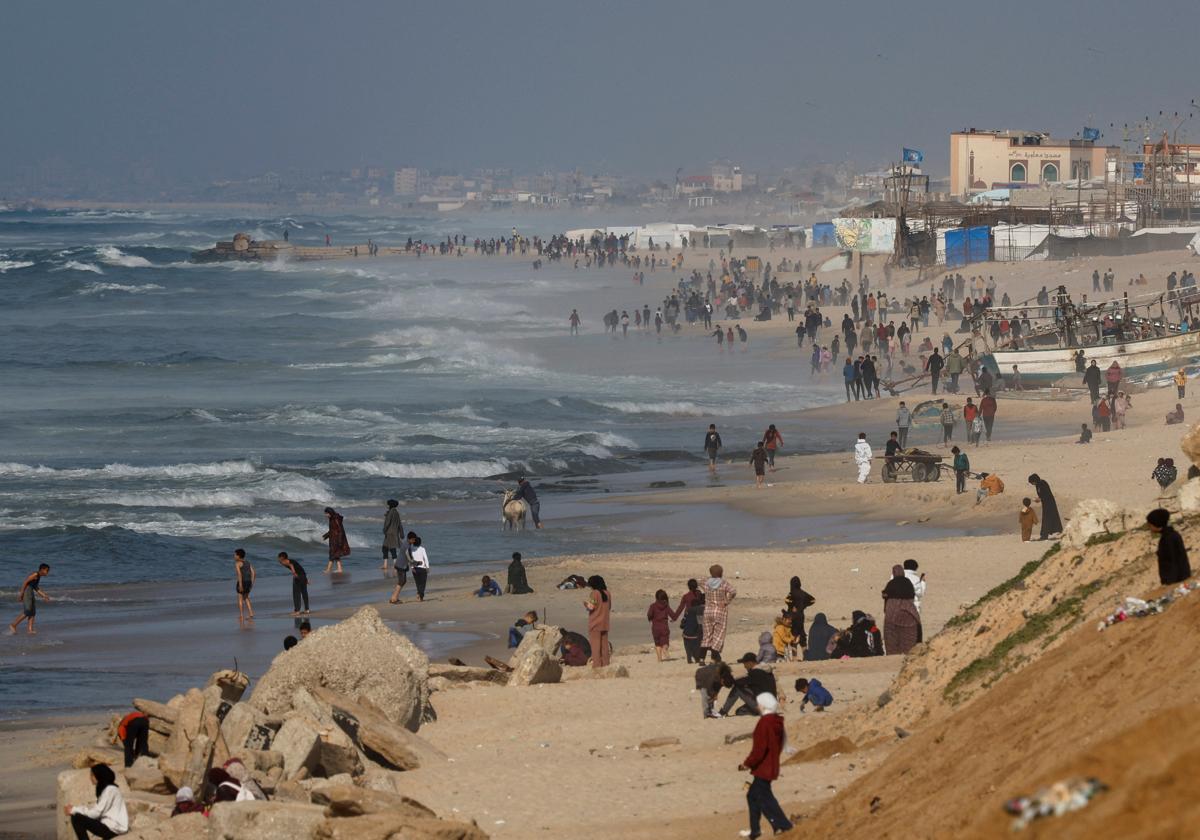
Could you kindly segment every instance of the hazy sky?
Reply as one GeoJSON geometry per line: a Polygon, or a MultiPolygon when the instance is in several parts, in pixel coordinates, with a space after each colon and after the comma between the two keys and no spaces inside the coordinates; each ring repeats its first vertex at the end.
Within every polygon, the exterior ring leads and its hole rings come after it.
{"type": "MultiPolygon", "coordinates": [[[[857,0],[853,2],[570,2],[354,2],[177,0],[7,0],[0,25],[0,77],[3,81],[0,178],[21,166],[54,157],[101,171],[142,160],[183,175],[239,175],[271,169],[345,168],[354,165],[568,167],[669,176],[722,156],[754,168],[850,158],[866,165],[894,158],[903,144],[925,149],[930,171],[946,171],[949,131],[969,126],[1047,129],[1070,136],[1086,124],[1102,126],[1109,140],[1120,142],[1120,123],[1185,107],[1200,91],[1195,55],[1196,3],[1063,0],[946,3],[857,0]]],[[[1200,139],[1199,115],[1190,124],[1192,139],[1200,139]]]]}

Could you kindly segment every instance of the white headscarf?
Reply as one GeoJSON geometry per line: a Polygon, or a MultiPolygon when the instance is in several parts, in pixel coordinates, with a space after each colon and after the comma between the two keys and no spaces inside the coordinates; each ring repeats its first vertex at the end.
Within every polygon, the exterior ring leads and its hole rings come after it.
{"type": "Polygon", "coordinates": [[[763,715],[778,713],[778,701],[776,697],[770,693],[764,692],[756,696],[756,703],[763,715]]]}

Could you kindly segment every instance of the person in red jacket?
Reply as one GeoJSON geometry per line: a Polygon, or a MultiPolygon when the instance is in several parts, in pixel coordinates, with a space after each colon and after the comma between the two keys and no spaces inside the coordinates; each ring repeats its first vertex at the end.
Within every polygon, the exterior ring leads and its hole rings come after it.
{"type": "Polygon", "coordinates": [[[149,720],[145,714],[139,711],[134,711],[123,717],[118,726],[117,731],[118,738],[122,743],[124,751],[124,767],[130,768],[138,757],[148,755],[149,720]]]}
{"type": "Polygon", "coordinates": [[[778,778],[781,754],[786,742],[786,733],[783,719],[778,713],[778,701],[774,695],[767,693],[757,695],[756,702],[761,712],[761,716],[754,730],[751,750],[738,769],[744,771],[749,770],[754,778],[747,792],[749,815],[749,830],[740,832],[741,836],[752,838],[761,837],[760,818],[764,815],[776,834],[790,830],[793,826],[776,799],[771,788],[771,782],[778,778]]]}
{"type": "Polygon", "coordinates": [[[979,413],[983,420],[985,426],[986,440],[991,442],[994,421],[997,409],[997,402],[995,398],[989,390],[985,390],[982,398],[979,404],[979,413]]]}

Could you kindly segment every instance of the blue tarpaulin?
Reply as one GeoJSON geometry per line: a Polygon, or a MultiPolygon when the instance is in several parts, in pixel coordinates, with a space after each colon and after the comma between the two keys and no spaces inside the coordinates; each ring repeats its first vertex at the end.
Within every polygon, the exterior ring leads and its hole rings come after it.
{"type": "Polygon", "coordinates": [[[954,229],[945,232],[945,259],[947,268],[953,268],[977,262],[989,261],[989,228],[985,226],[978,227],[954,229]]]}
{"type": "Polygon", "coordinates": [[[830,222],[824,223],[815,223],[813,226],[813,247],[820,247],[824,246],[833,247],[837,245],[834,225],[830,222]]]}

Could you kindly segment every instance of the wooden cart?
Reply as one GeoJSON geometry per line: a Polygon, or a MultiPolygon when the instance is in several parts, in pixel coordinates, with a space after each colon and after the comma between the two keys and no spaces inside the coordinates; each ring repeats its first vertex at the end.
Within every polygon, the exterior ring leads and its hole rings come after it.
{"type": "Polygon", "coordinates": [[[921,482],[938,481],[941,475],[943,456],[911,449],[908,453],[900,453],[892,457],[877,456],[883,463],[881,467],[881,478],[886,483],[893,483],[907,475],[912,482],[921,482]]]}

